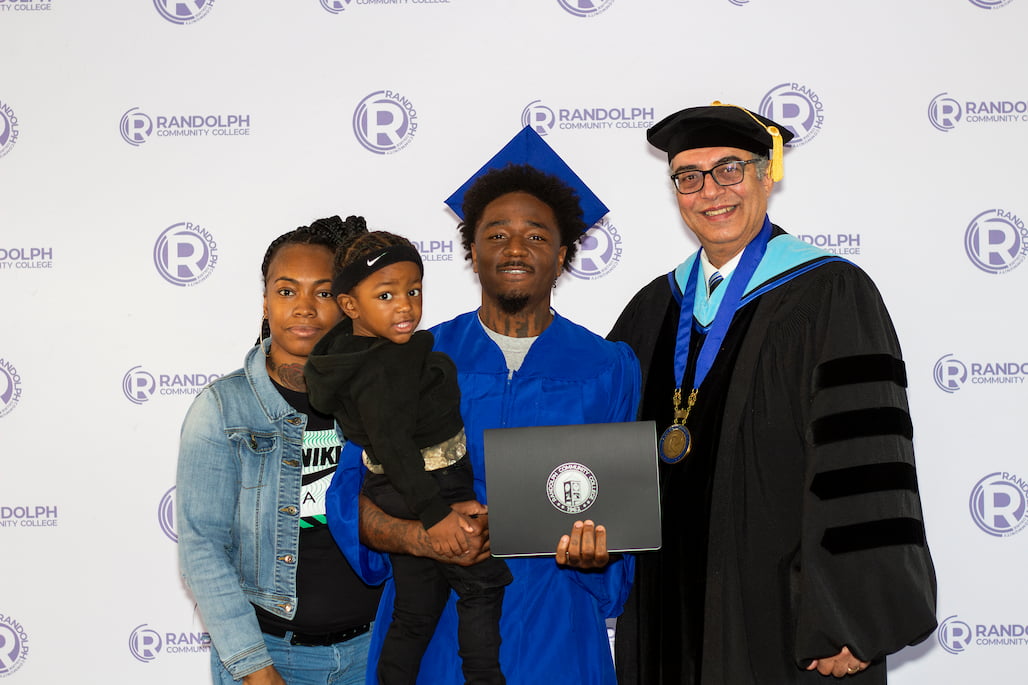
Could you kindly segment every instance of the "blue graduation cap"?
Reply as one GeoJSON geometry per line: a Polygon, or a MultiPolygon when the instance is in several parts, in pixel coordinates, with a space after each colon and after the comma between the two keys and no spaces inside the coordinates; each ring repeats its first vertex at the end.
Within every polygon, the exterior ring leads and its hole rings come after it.
{"type": "Polygon", "coordinates": [[[591,227],[610,211],[589,188],[584,182],[544,140],[534,129],[527,125],[484,165],[451,195],[445,202],[461,220],[465,219],[462,208],[465,193],[483,174],[494,169],[501,169],[510,164],[526,164],[546,173],[556,176],[575,190],[578,195],[585,225],[591,227]]]}

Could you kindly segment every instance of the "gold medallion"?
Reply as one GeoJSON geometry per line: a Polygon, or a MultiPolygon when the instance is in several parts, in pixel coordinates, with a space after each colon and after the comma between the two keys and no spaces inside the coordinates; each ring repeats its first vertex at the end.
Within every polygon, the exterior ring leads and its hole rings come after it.
{"type": "Polygon", "coordinates": [[[686,426],[677,424],[672,424],[663,434],[660,440],[660,445],[661,459],[665,462],[671,464],[677,463],[686,457],[689,453],[691,449],[691,434],[686,426]]]}
{"type": "Polygon", "coordinates": [[[683,409],[681,405],[682,395],[681,388],[676,388],[673,395],[673,409],[674,423],[666,429],[661,437],[659,447],[662,460],[670,464],[677,463],[687,456],[691,450],[692,436],[685,424],[697,398],[698,389],[694,388],[691,392],[683,409]]]}

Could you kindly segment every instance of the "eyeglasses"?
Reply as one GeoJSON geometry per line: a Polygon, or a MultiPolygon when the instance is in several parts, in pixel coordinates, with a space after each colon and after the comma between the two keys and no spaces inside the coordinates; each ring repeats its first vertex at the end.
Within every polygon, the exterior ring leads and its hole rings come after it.
{"type": "Polygon", "coordinates": [[[735,160],[721,163],[708,170],[690,169],[680,171],[670,176],[679,194],[690,194],[700,191],[704,184],[705,176],[709,174],[719,186],[728,186],[739,184],[744,178],[745,166],[763,161],[762,159],[753,159],[749,160],[735,160]]]}

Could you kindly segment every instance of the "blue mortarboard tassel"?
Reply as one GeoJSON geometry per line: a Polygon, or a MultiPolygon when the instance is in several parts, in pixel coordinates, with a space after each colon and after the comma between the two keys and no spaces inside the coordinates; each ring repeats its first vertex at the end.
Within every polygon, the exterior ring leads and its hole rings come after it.
{"type": "Polygon", "coordinates": [[[462,221],[464,218],[462,206],[465,193],[477,179],[489,170],[503,168],[510,164],[528,164],[539,170],[558,177],[570,186],[577,192],[582,210],[585,224],[591,227],[610,211],[589,188],[584,182],[544,140],[541,136],[527,125],[498,152],[455,191],[445,202],[462,221]]]}

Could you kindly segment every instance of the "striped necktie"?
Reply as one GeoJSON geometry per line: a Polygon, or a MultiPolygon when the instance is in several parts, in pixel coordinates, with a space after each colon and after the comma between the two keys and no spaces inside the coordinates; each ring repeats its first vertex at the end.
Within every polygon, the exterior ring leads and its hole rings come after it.
{"type": "Polygon", "coordinates": [[[710,277],[708,283],[708,297],[712,295],[718,286],[723,280],[723,276],[721,275],[719,271],[715,271],[710,277]]]}

